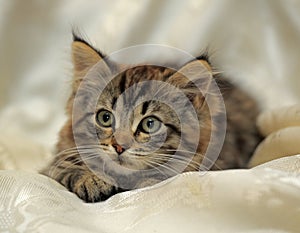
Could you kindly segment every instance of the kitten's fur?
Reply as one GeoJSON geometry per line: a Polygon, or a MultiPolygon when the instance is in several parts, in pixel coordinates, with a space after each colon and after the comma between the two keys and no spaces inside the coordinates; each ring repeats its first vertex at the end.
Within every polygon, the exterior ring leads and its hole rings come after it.
{"type": "MultiPolygon", "coordinates": [[[[95,49],[84,40],[75,35],[72,47],[72,52],[74,67],[74,73],[73,90],[66,107],[68,119],[60,132],[56,150],[57,155],[54,159],[42,172],[56,180],[78,195],[82,199],[88,202],[95,202],[103,200],[122,190],[114,185],[113,177],[100,176],[92,173],[78,153],[74,139],[73,131],[78,122],[72,122],[72,114],[75,95],[83,78],[94,65],[105,58],[103,54],[95,49]]],[[[192,71],[194,63],[200,63],[207,68],[207,72],[212,72],[209,62],[205,55],[186,64],[177,72],[171,69],[152,65],[142,65],[130,67],[112,80],[102,93],[99,99],[94,116],[100,108],[112,111],[117,98],[126,89],[145,80],[156,80],[165,82],[183,91],[191,101],[200,120],[200,138],[196,153],[192,157],[184,171],[197,171],[211,139],[211,130],[218,130],[218,125],[212,125],[211,116],[219,114],[219,105],[213,94],[195,92],[196,87],[186,78],[181,74],[188,69],[192,71]],[[213,108],[210,113],[207,104],[208,97],[212,100],[213,108]]],[[[105,151],[110,155],[112,160],[128,168],[137,170],[148,169],[153,160],[161,164],[167,163],[168,158],[162,157],[157,161],[158,154],[170,154],[165,151],[176,151],[180,137],[180,122],[170,107],[157,101],[149,101],[138,106],[134,111],[134,118],[131,123],[137,119],[141,120],[147,116],[157,115],[167,131],[167,137],[158,151],[143,156],[137,152],[138,160],[131,156],[128,149],[139,151],[146,149],[137,144],[141,142],[146,142],[150,136],[139,128],[141,123],[135,123],[134,133],[131,129],[113,131],[112,127],[102,127],[95,124],[100,143],[105,151]],[[118,133],[118,142],[115,140],[118,133]]],[[[219,75],[213,77],[223,91],[227,115],[227,129],[225,141],[220,155],[212,169],[244,168],[260,139],[256,130],[255,122],[258,111],[255,101],[242,91],[231,84],[219,75]]],[[[136,188],[145,186],[157,182],[149,179],[136,184],[136,188]]],[[[123,66],[105,60],[109,69],[118,69],[123,66]]],[[[141,90],[136,89],[130,96],[134,98],[140,95],[141,90]]],[[[186,127],[192,138],[194,127],[187,125],[186,127]]],[[[87,129],[82,129],[81,137],[89,137],[87,129]]]]}

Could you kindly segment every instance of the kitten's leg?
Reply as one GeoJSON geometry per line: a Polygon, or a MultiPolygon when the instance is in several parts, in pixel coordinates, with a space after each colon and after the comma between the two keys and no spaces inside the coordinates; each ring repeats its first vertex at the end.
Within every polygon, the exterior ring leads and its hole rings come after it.
{"type": "Polygon", "coordinates": [[[87,202],[96,202],[103,201],[118,192],[116,189],[110,182],[103,181],[106,179],[99,177],[86,168],[84,168],[81,166],[76,166],[65,168],[60,166],[56,168],[55,173],[51,172],[51,168],[48,170],[42,171],[42,173],[54,179],[66,187],[70,191],[76,194],[78,197],[87,202]]]}
{"type": "Polygon", "coordinates": [[[72,184],[71,185],[69,190],[75,193],[80,198],[87,202],[96,202],[103,201],[110,197],[111,196],[116,193],[116,189],[110,184],[104,181],[94,174],[90,172],[82,174],[78,173],[76,173],[71,175],[67,178],[63,179],[62,183],[72,184]]]}

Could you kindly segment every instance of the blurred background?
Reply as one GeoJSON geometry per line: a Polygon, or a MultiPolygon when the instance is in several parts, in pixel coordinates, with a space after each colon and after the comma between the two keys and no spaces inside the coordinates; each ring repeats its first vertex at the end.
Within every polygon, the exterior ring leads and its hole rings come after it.
{"type": "Polygon", "coordinates": [[[215,66],[259,100],[262,109],[277,107],[299,102],[300,94],[300,1],[294,0],[185,0],[165,0],[161,1],[149,0],[72,0],[0,0],[0,142],[13,145],[12,150],[20,144],[38,145],[47,150],[51,149],[56,141],[56,136],[65,119],[64,106],[68,96],[72,71],[70,56],[71,33],[72,27],[80,29],[95,46],[108,54],[128,46],[147,43],[170,45],[196,56],[206,48],[213,52],[211,60],[215,66]]]}

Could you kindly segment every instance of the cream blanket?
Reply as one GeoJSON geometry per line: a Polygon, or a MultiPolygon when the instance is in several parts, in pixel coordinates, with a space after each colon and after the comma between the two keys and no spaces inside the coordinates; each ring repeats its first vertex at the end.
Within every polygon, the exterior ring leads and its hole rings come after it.
{"type": "Polygon", "coordinates": [[[186,232],[190,233],[207,232],[226,232],[230,233],[249,232],[281,232],[299,232],[300,226],[300,156],[294,156],[271,162],[255,169],[200,173],[186,173],[149,188],[117,194],[104,203],[85,204],[73,194],[47,177],[30,173],[11,171],[0,171],[0,232],[6,232],[94,232],[117,233],[124,232],[147,233],[186,232]]]}

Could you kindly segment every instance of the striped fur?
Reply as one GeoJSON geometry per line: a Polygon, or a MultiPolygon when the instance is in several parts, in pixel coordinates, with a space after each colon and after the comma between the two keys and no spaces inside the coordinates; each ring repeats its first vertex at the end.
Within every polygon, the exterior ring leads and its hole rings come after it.
{"type": "MultiPolygon", "coordinates": [[[[181,139],[183,142],[183,146],[176,156],[177,163],[186,163],[185,167],[181,172],[198,170],[210,141],[214,143],[210,133],[218,130],[218,125],[212,124],[212,117],[220,114],[220,104],[214,93],[202,93],[180,72],[187,68],[191,70],[196,61],[207,67],[207,72],[212,72],[206,56],[200,58],[187,64],[178,72],[169,68],[151,65],[143,65],[128,67],[108,83],[104,76],[125,67],[105,60],[104,55],[96,50],[83,40],[75,36],[72,48],[73,52],[74,74],[73,91],[67,104],[68,120],[60,131],[56,154],[53,160],[42,172],[56,180],[85,201],[90,202],[102,201],[114,194],[125,190],[117,185],[114,177],[110,177],[102,173],[97,175],[90,170],[98,168],[94,160],[98,155],[99,148],[104,151],[112,162],[129,169],[136,170],[143,170],[167,165],[167,163],[177,150],[181,139]],[[191,124],[191,113],[186,111],[186,103],[175,90],[181,91],[192,104],[199,120],[197,123],[201,133],[195,153],[191,150],[195,131],[195,125],[191,124]],[[86,85],[86,90],[83,94],[77,93],[84,77],[98,61],[105,61],[101,78],[86,85]],[[161,123],[163,129],[151,135],[141,131],[141,122],[148,116],[155,116],[161,123]],[[103,127],[95,121],[96,113],[102,109],[115,113],[115,125],[111,127],[103,127]],[[177,114],[171,106],[156,99],[146,99],[153,93],[163,99],[167,99],[176,106],[178,111],[184,113],[184,119],[180,120],[177,114]],[[96,103],[94,111],[89,111],[87,106],[93,101],[93,93],[97,94],[101,85],[105,87],[96,103]],[[77,118],[73,115],[75,96],[81,101],[82,107],[77,114],[83,114],[77,118]],[[78,138],[85,142],[79,146],[74,139],[74,129],[78,138]],[[95,137],[96,134],[98,143],[90,143],[89,139],[95,137]],[[146,84],[146,81],[159,81],[152,84],[146,84]],[[208,98],[211,103],[208,107],[208,98]],[[150,150],[157,147],[155,151],[150,150]]],[[[254,100],[220,76],[214,76],[215,80],[221,88],[225,87],[224,98],[227,111],[227,132],[224,145],[218,159],[212,169],[244,168],[260,139],[255,128],[255,121],[258,111],[254,100]]],[[[135,189],[158,182],[156,179],[147,179],[136,182],[135,189]]],[[[171,171],[178,169],[175,167],[166,167],[171,171]]],[[[200,79],[202,85],[209,85],[200,79]]]]}

